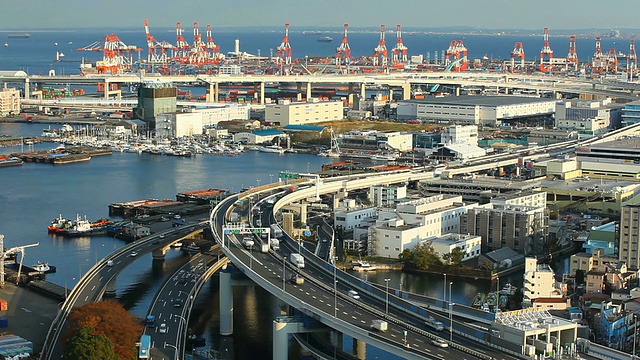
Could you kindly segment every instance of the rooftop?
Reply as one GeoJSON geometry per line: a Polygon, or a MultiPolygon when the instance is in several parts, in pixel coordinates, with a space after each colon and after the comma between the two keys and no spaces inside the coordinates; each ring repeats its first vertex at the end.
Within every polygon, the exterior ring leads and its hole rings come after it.
{"type": "Polygon", "coordinates": [[[419,99],[405,100],[405,102],[424,104],[434,104],[466,106],[501,106],[521,104],[527,104],[549,102],[555,100],[529,97],[509,96],[482,96],[462,95],[464,96],[419,99]]]}

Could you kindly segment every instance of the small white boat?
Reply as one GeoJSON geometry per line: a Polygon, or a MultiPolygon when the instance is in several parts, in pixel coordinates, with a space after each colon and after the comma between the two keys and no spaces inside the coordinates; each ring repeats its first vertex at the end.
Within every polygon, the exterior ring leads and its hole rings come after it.
{"type": "Polygon", "coordinates": [[[258,151],[267,153],[271,153],[284,154],[285,150],[285,149],[279,146],[275,145],[269,145],[265,146],[258,146],[258,151]]]}
{"type": "Polygon", "coordinates": [[[353,270],[357,272],[364,272],[373,271],[377,270],[377,267],[372,265],[365,261],[360,261],[359,263],[353,266],[353,270]]]}
{"type": "Polygon", "coordinates": [[[177,242],[172,244],[169,246],[173,248],[178,248],[182,247],[183,244],[181,242],[177,242]]]}

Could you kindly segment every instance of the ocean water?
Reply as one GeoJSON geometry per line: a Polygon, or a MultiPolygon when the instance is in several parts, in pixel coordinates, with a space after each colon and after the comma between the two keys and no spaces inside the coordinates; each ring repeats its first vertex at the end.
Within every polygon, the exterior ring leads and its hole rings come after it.
{"type": "MultiPolygon", "coordinates": [[[[32,36],[28,39],[8,39],[4,33],[0,33],[0,45],[6,42],[6,46],[0,47],[0,70],[23,70],[30,74],[46,74],[53,69],[58,74],[79,74],[79,63],[82,58],[94,61],[100,59],[102,54],[98,52],[77,51],[78,49],[103,40],[105,35],[115,33],[126,45],[135,45],[141,49],[140,57],[147,58],[147,46],[143,26],[138,29],[105,30],[83,29],[48,31],[28,31],[32,36]],[[62,52],[65,56],[61,58],[64,62],[56,62],[56,52],[62,52]]],[[[522,42],[527,60],[538,59],[543,43],[541,35],[459,35],[427,34],[404,29],[403,42],[408,48],[409,55],[424,55],[434,59],[434,51],[440,59],[441,52],[447,48],[452,40],[462,40],[468,49],[468,57],[472,59],[486,56],[496,59],[508,59],[516,42],[522,42]]],[[[263,56],[275,55],[276,48],[282,43],[284,31],[237,31],[213,28],[213,41],[219,45],[223,53],[233,52],[235,39],[240,39],[240,50],[263,56]]],[[[322,35],[330,35],[334,40],[329,43],[321,43],[316,40],[319,35],[305,35],[299,30],[291,28],[289,39],[294,57],[302,59],[306,56],[333,56],[342,39],[342,31],[322,32],[322,35]]],[[[378,45],[379,33],[371,32],[350,32],[348,37],[353,57],[372,56],[374,47],[378,45]]],[[[595,42],[593,38],[580,37],[575,41],[580,62],[590,61],[595,49],[595,42]]],[[[556,57],[566,57],[569,46],[569,36],[554,36],[552,31],[549,41],[556,57]]],[[[629,40],[605,38],[601,40],[604,53],[612,48],[619,52],[628,53],[629,40]]],[[[175,29],[155,29],[151,27],[151,33],[156,39],[175,43],[175,29]]],[[[390,55],[396,41],[395,33],[385,33],[386,43],[390,55]]],[[[186,41],[191,42],[191,28],[183,28],[186,41]]]]}

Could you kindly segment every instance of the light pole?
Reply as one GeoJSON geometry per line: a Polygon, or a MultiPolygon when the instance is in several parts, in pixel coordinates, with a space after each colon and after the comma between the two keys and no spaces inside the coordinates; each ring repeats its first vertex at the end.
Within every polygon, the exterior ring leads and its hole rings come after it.
{"type": "Polygon", "coordinates": [[[307,162],[307,173],[309,173],[310,169],[310,162],[307,162]]]}
{"type": "Polygon", "coordinates": [[[335,264],[336,258],[334,258],[333,265],[334,285],[334,317],[337,317],[337,283],[336,266],[336,262],[335,264]]]}
{"type": "Polygon", "coordinates": [[[446,309],[446,289],[447,280],[446,279],[447,275],[448,274],[444,273],[443,292],[443,309],[446,309]]]}
{"type": "Polygon", "coordinates": [[[270,178],[270,183],[274,182],[273,181],[273,174],[269,174],[270,178]]]}
{"type": "Polygon", "coordinates": [[[260,179],[256,179],[257,183],[257,187],[260,187],[260,179]]]}
{"type": "Polygon", "coordinates": [[[250,247],[249,245],[249,249],[250,265],[250,269],[252,269],[252,257],[253,259],[252,253],[252,249],[253,245],[251,245],[250,247]]]}
{"type": "Polygon", "coordinates": [[[282,283],[282,287],[283,291],[286,291],[286,255],[283,255],[283,270],[282,283]]]}
{"type": "Polygon", "coordinates": [[[453,283],[454,282],[450,282],[449,285],[449,308],[450,326],[450,343],[452,340],[453,329],[452,326],[452,309],[454,305],[455,304],[451,301],[452,299],[451,287],[453,283]]]}
{"type": "MultiPolygon", "coordinates": [[[[65,300],[68,296],[68,280],[69,279],[65,280],[65,300]]],[[[75,281],[76,278],[74,277],[70,280],[75,281]]]]}
{"type": "Polygon", "coordinates": [[[637,327],[637,317],[638,316],[634,315],[634,333],[633,344],[633,348],[632,352],[633,356],[632,358],[635,360],[636,348],[637,327]]]}
{"type": "Polygon", "coordinates": [[[177,360],[178,360],[178,349],[175,345],[165,342],[164,343],[164,348],[168,347],[167,346],[171,347],[175,349],[175,357],[173,357],[177,360]]]}
{"type": "Polygon", "coordinates": [[[388,315],[389,297],[389,290],[388,292],[389,286],[389,281],[392,279],[386,278],[384,280],[386,284],[386,306],[385,310],[388,315]]]}

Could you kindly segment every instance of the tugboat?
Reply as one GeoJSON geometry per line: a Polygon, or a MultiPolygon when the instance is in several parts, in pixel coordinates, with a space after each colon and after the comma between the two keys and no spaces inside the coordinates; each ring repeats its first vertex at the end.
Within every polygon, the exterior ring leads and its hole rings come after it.
{"type": "Polygon", "coordinates": [[[50,233],[54,233],[58,232],[63,229],[64,229],[65,225],[71,221],[63,217],[60,213],[59,217],[51,221],[50,225],[48,227],[48,232],[50,233]]]}
{"type": "Polygon", "coordinates": [[[478,293],[474,298],[471,305],[473,308],[477,308],[477,309],[482,307],[484,303],[485,299],[485,294],[483,293],[478,293]]]}
{"type": "Polygon", "coordinates": [[[107,230],[107,225],[93,226],[92,223],[86,220],[86,215],[83,220],[78,214],[72,227],[65,229],[62,233],[63,235],[72,237],[77,236],[82,236],[95,235],[106,234],[107,230]]]}
{"type": "Polygon", "coordinates": [[[54,266],[46,264],[48,263],[43,263],[39,261],[38,262],[37,264],[32,266],[32,267],[35,271],[45,273],[43,274],[55,273],[56,271],[56,267],[54,266]]]}

